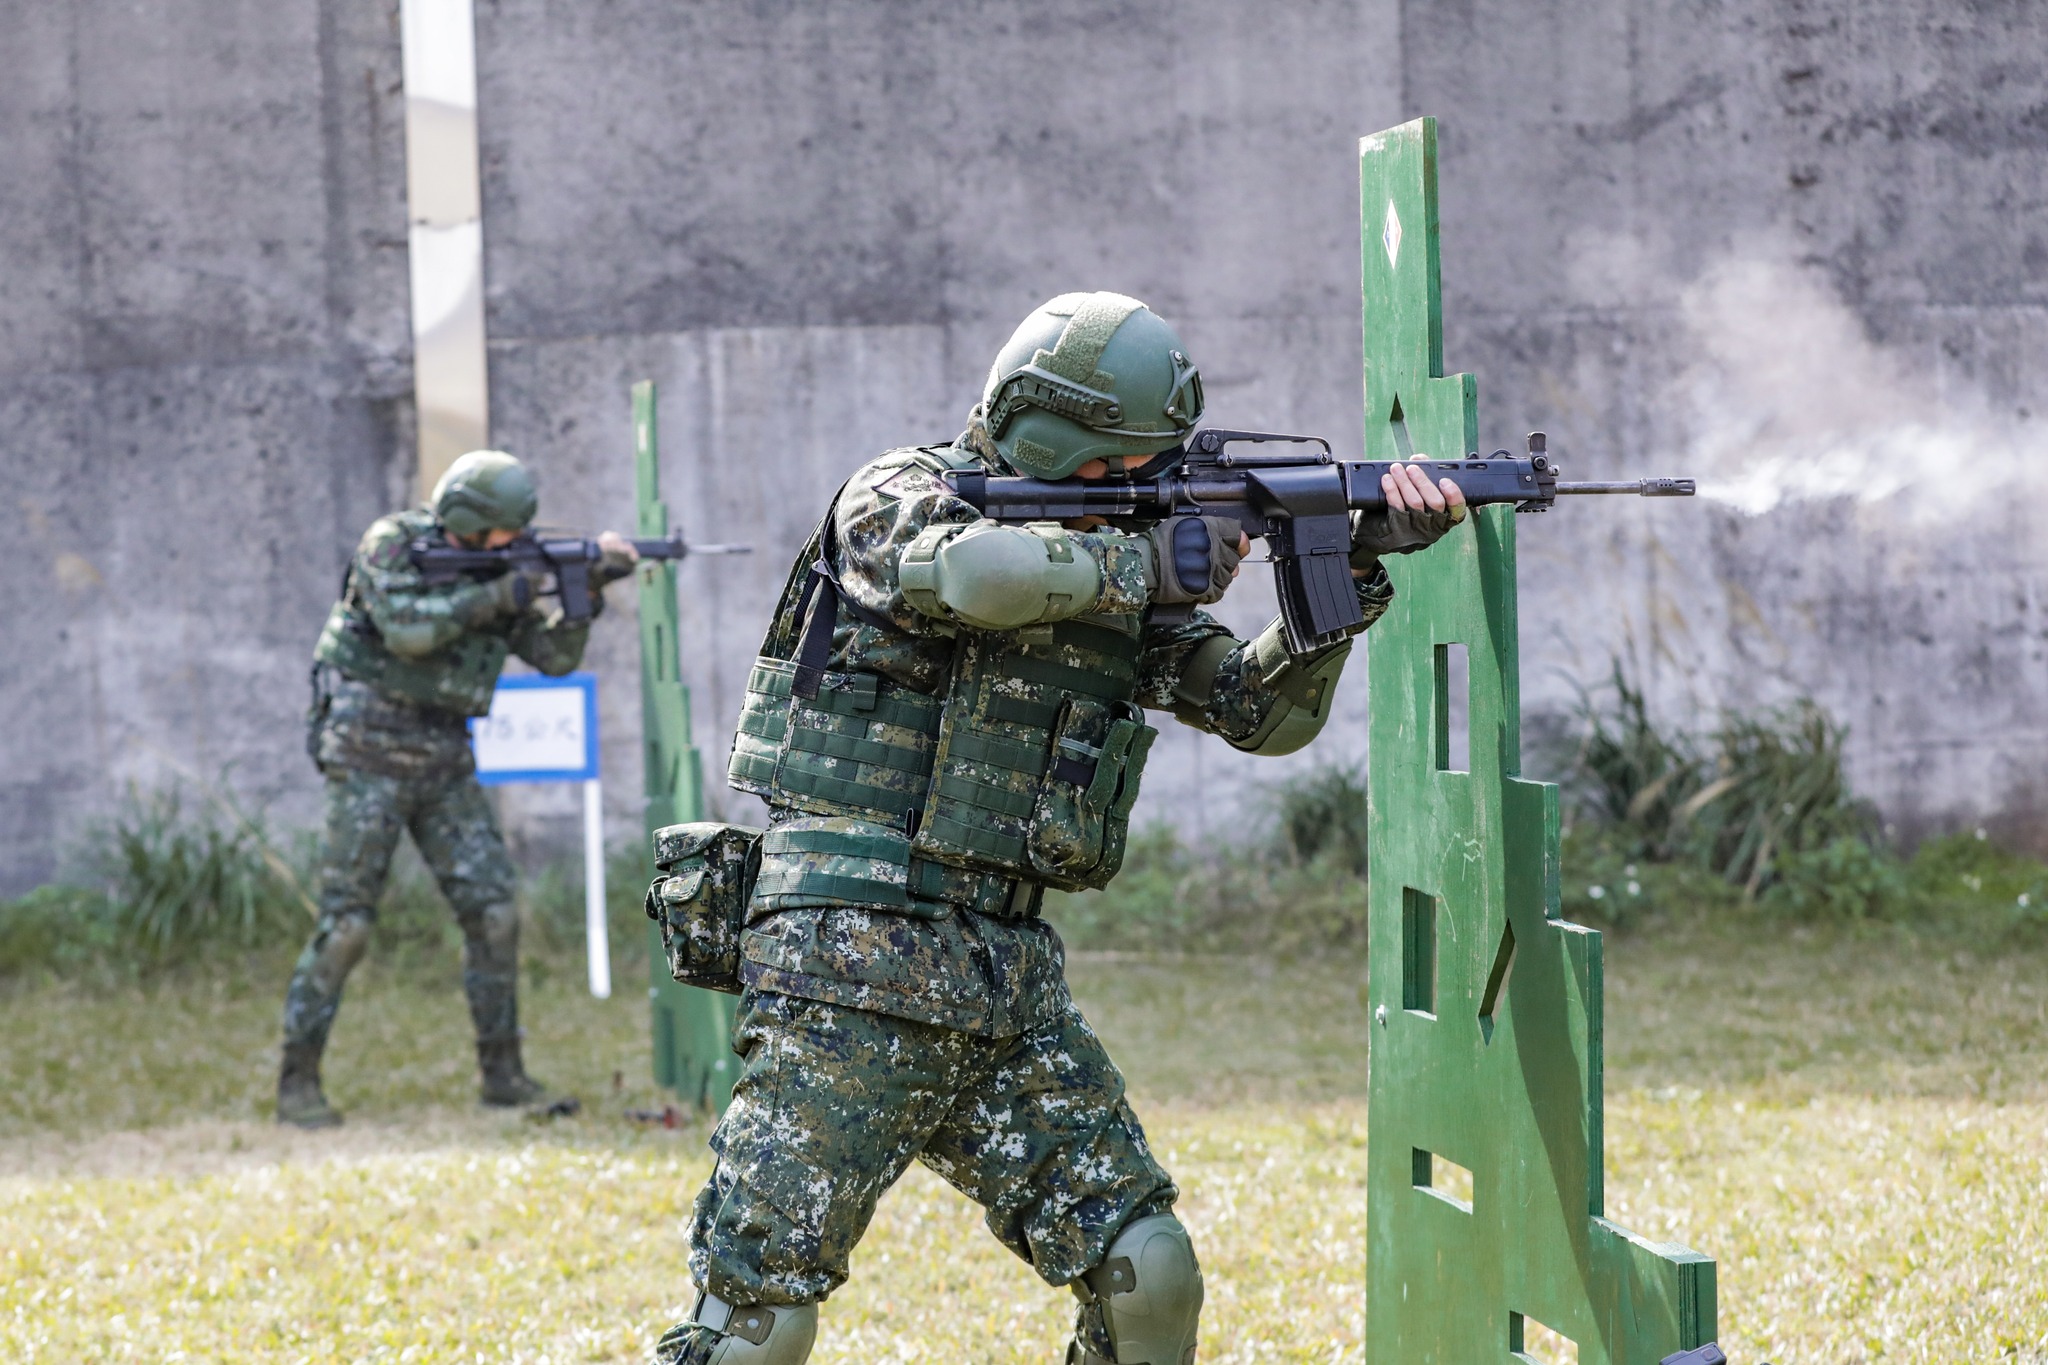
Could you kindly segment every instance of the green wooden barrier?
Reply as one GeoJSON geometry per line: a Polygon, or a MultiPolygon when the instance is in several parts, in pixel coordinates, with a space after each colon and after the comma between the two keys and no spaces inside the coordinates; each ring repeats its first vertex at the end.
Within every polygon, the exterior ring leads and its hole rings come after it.
{"type": "MultiPolygon", "coordinates": [[[[691,741],[689,693],[679,674],[677,563],[647,561],[637,571],[645,761],[646,831],[703,818],[701,760],[691,741]]],[[[654,1080],[690,1105],[723,1111],[739,1072],[729,1045],[736,998],[676,983],[667,973],[658,928],[650,923],[651,949],[650,1005],[654,1080]]],[[[670,530],[667,505],[660,500],[655,384],[643,380],[632,387],[639,537],[666,537],[670,530]]],[[[651,877],[651,843],[645,847],[651,877]]]]}
{"type": "MultiPolygon", "coordinates": [[[[1485,508],[1430,550],[1390,561],[1399,596],[1370,633],[1370,1030],[1367,1356],[1376,1365],[1570,1359],[1569,1340],[1581,1365],[1647,1365],[1714,1337],[1715,1265],[1682,1245],[1647,1242],[1603,1218],[1602,959],[1600,934],[1558,919],[1559,809],[1556,787],[1520,778],[1515,522],[1510,508],[1485,508]]],[[[1361,140],[1366,458],[1457,457],[1479,449],[1474,376],[1443,374],[1434,120],[1424,118],[1361,140]]]]}

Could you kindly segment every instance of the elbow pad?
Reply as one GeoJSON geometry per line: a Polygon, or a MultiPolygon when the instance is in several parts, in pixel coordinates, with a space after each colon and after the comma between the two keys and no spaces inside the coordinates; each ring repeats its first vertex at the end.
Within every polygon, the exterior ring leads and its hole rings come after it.
{"type": "Polygon", "coordinates": [[[1066,530],[1053,522],[1014,526],[982,521],[967,525],[945,524],[927,528],[904,552],[898,564],[898,584],[909,606],[926,616],[983,630],[1008,630],[1067,619],[1093,610],[1102,595],[1102,573],[1093,556],[1069,540],[1066,530]]]}
{"type": "Polygon", "coordinates": [[[1301,749],[1319,734],[1331,713],[1337,683],[1351,650],[1351,639],[1346,639],[1308,656],[1289,655],[1281,622],[1276,619],[1248,648],[1258,664],[1263,685],[1275,694],[1272,710],[1251,737],[1229,741],[1240,750],[1261,755],[1284,755],[1301,749]]]}
{"type": "Polygon", "coordinates": [[[382,628],[381,633],[385,644],[391,653],[402,658],[421,658],[431,653],[441,644],[440,633],[433,622],[409,622],[382,628]]]}

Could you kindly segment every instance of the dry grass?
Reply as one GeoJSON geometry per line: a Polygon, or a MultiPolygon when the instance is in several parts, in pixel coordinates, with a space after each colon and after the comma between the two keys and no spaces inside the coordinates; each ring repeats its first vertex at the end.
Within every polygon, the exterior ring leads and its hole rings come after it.
{"type": "MultiPolygon", "coordinates": [[[[704,1167],[700,1129],[639,1131],[620,1112],[647,1101],[643,1014],[631,992],[600,1004],[558,979],[530,993],[535,1069],[592,1102],[586,1118],[545,1128],[473,1110],[461,1001],[453,982],[374,970],[356,984],[337,1035],[331,1088],[352,1119],[337,1135],[283,1134],[264,1121],[279,982],[100,992],[45,986],[0,1002],[0,1347],[6,1361],[596,1361],[637,1359],[687,1299],[681,1224],[704,1167]]],[[[1700,929],[1615,942],[1610,955],[1609,1213],[1646,1234],[1683,1239],[1719,1256],[1723,1340],[1736,1362],[2048,1361],[2048,955],[2035,948],[1979,956],[1892,935],[1813,935],[1783,943],[1700,929]]],[[[1183,1186],[1209,1284],[1204,1360],[1333,1362],[1363,1359],[1363,1025],[1354,969],[1324,965],[1287,978],[1216,961],[1090,958],[1075,964],[1076,988],[1130,1071],[1154,1137],[1183,1186]]],[[[848,1287],[827,1306],[817,1362],[1055,1361],[1072,1307],[992,1243],[965,1202],[919,1171],[886,1201],[848,1287]]]]}

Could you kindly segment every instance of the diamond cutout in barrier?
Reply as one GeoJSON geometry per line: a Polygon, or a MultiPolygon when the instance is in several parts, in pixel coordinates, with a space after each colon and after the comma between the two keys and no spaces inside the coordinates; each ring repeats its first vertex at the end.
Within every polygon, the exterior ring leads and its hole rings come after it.
{"type": "Polygon", "coordinates": [[[1383,229],[1382,240],[1391,268],[1396,267],[1402,236],[1402,226],[1393,201],[1389,199],[1383,229]]]}

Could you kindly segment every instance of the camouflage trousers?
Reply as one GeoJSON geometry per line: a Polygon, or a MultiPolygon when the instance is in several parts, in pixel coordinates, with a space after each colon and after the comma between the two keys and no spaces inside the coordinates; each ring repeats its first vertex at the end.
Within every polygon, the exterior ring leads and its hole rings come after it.
{"type": "MultiPolygon", "coordinates": [[[[732,1304],[801,1304],[821,1300],[846,1281],[851,1255],[884,1192],[918,1159],[981,1206],[990,1231],[1052,1286],[1069,1284],[1099,1263],[1115,1236],[1129,1220],[1170,1208],[1178,1192],[1153,1155],[1124,1094],[1123,1077],[1075,1007],[1018,1036],[991,1038],[781,994],[749,992],[735,1024],[735,1049],[746,1061],[730,1107],[711,1139],[718,1161],[694,1208],[690,1265],[697,1286],[732,1304]]],[[[707,1358],[716,1337],[688,1321],[672,1329],[655,1349],[658,1365],[693,1365],[707,1358]]],[[[1084,1307],[1080,1329],[1103,1355],[1111,1354],[1096,1314],[1084,1307]]]]}
{"type": "Polygon", "coordinates": [[[296,966],[286,997],[284,1028],[286,1046],[323,1047],[338,1009],[346,977],[363,955],[398,839],[408,831],[453,909],[464,936],[464,984],[479,1042],[505,1041],[518,1037],[516,986],[518,923],[513,897],[517,875],[483,791],[470,770],[394,776],[329,765],[327,769],[325,837],[319,884],[320,919],[296,966]]]}

